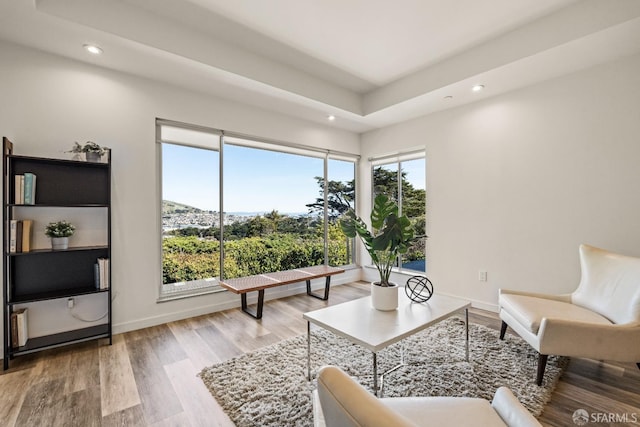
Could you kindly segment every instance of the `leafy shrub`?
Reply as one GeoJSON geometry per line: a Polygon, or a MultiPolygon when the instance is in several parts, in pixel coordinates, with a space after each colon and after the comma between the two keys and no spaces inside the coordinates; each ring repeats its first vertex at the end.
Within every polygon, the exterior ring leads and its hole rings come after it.
{"type": "MultiPolygon", "coordinates": [[[[302,236],[286,233],[273,233],[262,237],[249,237],[225,242],[225,257],[224,266],[226,279],[278,271],[324,264],[324,255],[323,238],[312,236],[302,236]]],[[[215,240],[200,239],[194,236],[186,237],[168,237],[163,240],[163,284],[215,277],[220,275],[219,267],[220,243],[215,240]]],[[[331,265],[343,265],[347,263],[346,239],[343,235],[342,241],[329,241],[329,256],[331,265]]]]}

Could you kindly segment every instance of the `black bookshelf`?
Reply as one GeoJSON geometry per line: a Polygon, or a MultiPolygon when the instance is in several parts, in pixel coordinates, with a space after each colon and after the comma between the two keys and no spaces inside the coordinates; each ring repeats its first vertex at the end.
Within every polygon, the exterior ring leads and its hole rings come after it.
{"type": "MultiPolygon", "coordinates": [[[[98,258],[111,258],[111,151],[106,151],[107,161],[103,163],[13,155],[12,143],[3,137],[3,215],[4,233],[3,256],[3,320],[4,370],[8,369],[10,359],[17,356],[56,347],[97,339],[108,338],[112,344],[111,283],[105,290],[96,287],[94,265],[98,258]],[[28,252],[10,252],[10,241],[9,223],[15,219],[27,219],[29,211],[43,208],[70,208],[84,210],[89,216],[92,209],[105,209],[107,214],[107,245],[73,247],[63,250],[44,248],[33,249],[28,252]],[[29,338],[24,346],[12,347],[11,330],[12,314],[16,305],[58,299],[64,299],[91,294],[104,294],[108,300],[108,310],[104,323],[92,326],[44,336],[29,338]],[[32,172],[37,178],[34,204],[16,204],[15,176],[32,172]]],[[[109,277],[111,277],[111,262],[109,262],[109,277]]],[[[34,229],[32,233],[42,232],[34,229]]],[[[29,310],[36,310],[35,306],[29,310]]]]}

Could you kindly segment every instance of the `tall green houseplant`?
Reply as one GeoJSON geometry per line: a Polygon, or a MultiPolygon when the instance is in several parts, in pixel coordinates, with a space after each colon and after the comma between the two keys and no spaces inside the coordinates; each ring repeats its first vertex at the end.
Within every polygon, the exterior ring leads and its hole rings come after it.
{"type": "Polygon", "coordinates": [[[406,253],[415,235],[409,219],[405,215],[399,216],[399,209],[397,204],[386,195],[380,194],[375,197],[374,204],[370,217],[371,221],[372,231],[367,230],[367,226],[361,218],[357,216],[353,210],[349,210],[340,222],[341,227],[346,236],[352,238],[357,235],[361,239],[380,275],[380,286],[386,287],[390,286],[389,278],[393,267],[397,259],[398,255],[406,253]]]}

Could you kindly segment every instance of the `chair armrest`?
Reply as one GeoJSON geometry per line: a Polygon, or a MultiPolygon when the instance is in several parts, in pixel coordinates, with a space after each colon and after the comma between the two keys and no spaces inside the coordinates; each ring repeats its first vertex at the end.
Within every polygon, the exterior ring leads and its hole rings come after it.
{"type": "Polygon", "coordinates": [[[491,405],[508,427],[541,427],[541,425],[533,416],[519,401],[507,387],[499,387],[496,391],[493,399],[491,405]]]}
{"type": "Polygon", "coordinates": [[[382,427],[388,426],[409,427],[416,427],[412,422],[388,407],[340,369],[334,366],[325,366],[318,372],[317,387],[320,404],[323,413],[324,421],[327,427],[342,426],[359,426],[382,427]]]}
{"type": "Polygon", "coordinates": [[[314,424],[312,425],[315,427],[326,427],[326,423],[324,417],[317,389],[312,392],[312,403],[314,424]]]}
{"type": "Polygon", "coordinates": [[[618,324],[601,324],[546,318],[542,318],[538,334],[540,342],[540,354],[557,354],[576,357],[594,358],[600,360],[614,360],[622,362],[640,362],[640,323],[618,324]]]}
{"type": "Polygon", "coordinates": [[[571,294],[561,294],[557,295],[537,293],[522,291],[506,289],[499,289],[499,295],[508,294],[513,295],[517,295],[533,297],[544,299],[552,300],[570,303],[571,301],[571,294]]]}

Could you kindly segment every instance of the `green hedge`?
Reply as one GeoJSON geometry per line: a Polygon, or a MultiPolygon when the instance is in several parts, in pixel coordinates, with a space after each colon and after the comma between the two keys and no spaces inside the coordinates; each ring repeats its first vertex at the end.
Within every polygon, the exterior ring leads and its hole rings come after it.
{"type": "MultiPolygon", "coordinates": [[[[316,237],[302,237],[291,234],[274,233],[264,237],[250,237],[237,240],[230,240],[225,243],[225,278],[231,278],[324,264],[323,239],[316,237]]],[[[219,267],[220,245],[218,241],[191,237],[168,237],[163,239],[163,284],[215,277],[220,275],[219,267]]],[[[329,247],[330,265],[347,265],[346,239],[330,240],[329,247]]]]}

